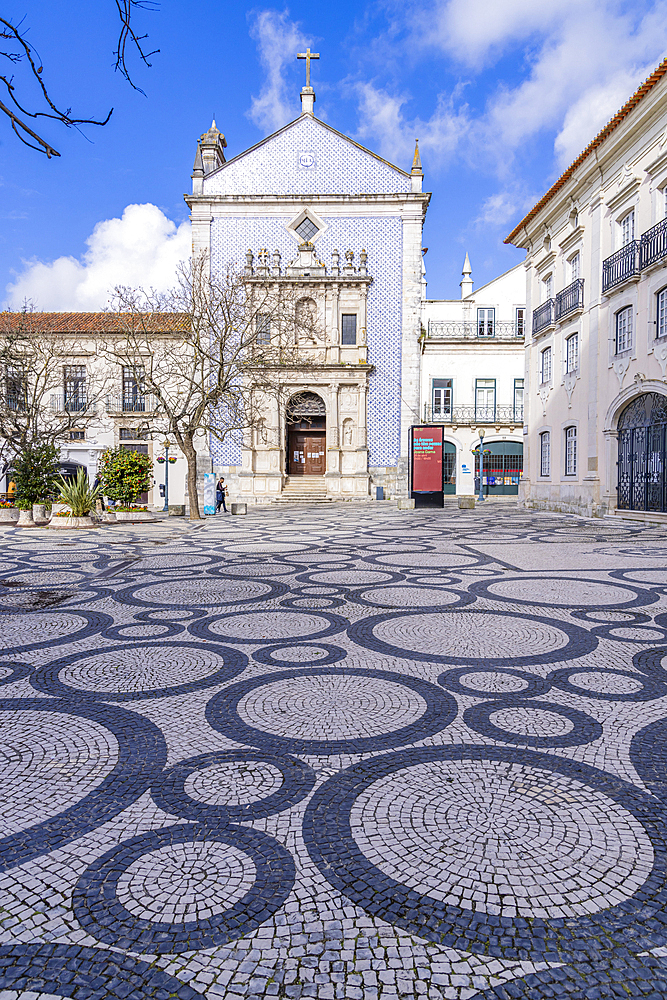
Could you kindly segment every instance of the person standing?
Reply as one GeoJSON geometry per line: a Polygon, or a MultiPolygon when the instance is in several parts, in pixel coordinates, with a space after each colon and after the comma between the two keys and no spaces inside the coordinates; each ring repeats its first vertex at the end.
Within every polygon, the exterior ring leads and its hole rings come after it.
{"type": "Polygon", "coordinates": [[[224,477],[221,476],[216,485],[216,513],[218,513],[221,507],[226,514],[227,510],[225,500],[227,493],[227,488],[224,481],[224,477]]]}

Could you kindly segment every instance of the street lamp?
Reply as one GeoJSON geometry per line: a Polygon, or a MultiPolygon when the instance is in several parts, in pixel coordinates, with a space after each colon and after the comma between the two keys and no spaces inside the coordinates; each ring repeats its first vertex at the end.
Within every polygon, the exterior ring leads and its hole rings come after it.
{"type": "Polygon", "coordinates": [[[165,452],[165,499],[163,508],[163,512],[168,513],[168,480],[169,458],[170,441],[166,439],[163,444],[165,452]]]}
{"type": "Polygon", "coordinates": [[[480,441],[479,452],[479,490],[478,501],[484,501],[485,499],[483,492],[483,477],[484,455],[483,449],[484,431],[480,429],[479,434],[480,441]]]}

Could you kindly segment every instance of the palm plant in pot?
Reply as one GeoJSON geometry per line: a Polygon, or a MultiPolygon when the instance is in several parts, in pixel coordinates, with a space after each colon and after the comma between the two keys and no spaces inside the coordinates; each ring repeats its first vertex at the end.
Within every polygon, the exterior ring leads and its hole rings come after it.
{"type": "Polygon", "coordinates": [[[81,528],[95,526],[90,514],[102,492],[101,486],[91,487],[85,471],[82,467],[77,474],[76,479],[68,480],[62,478],[58,484],[59,490],[58,502],[67,506],[69,510],[60,514],[53,514],[49,527],[72,527],[81,528]]]}

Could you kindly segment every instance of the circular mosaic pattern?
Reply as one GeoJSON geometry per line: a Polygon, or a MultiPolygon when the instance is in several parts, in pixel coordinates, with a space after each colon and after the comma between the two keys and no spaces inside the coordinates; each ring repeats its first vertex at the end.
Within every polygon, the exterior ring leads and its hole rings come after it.
{"type": "Polygon", "coordinates": [[[395,566],[401,568],[435,568],[441,570],[445,570],[451,567],[478,565],[481,560],[476,556],[448,553],[431,552],[399,552],[394,555],[382,555],[374,557],[373,561],[378,564],[395,566]]]}
{"type": "Polygon", "coordinates": [[[114,701],[143,699],[181,694],[207,687],[233,678],[247,666],[247,657],[239,651],[219,645],[203,646],[194,642],[173,642],[167,643],[135,642],[132,647],[107,646],[94,651],[79,652],[46,665],[33,673],[31,683],[36,690],[63,697],[71,697],[72,693],[83,695],[88,699],[114,701]]]}
{"type": "Polygon", "coordinates": [[[596,647],[598,640],[586,630],[569,622],[552,620],[525,614],[469,610],[453,612],[445,610],[439,613],[401,613],[381,615],[363,619],[349,627],[348,634],[358,644],[392,656],[432,662],[468,665],[472,659],[484,660],[487,666],[520,666],[561,661],[584,655],[596,647]],[[506,656],[498,656],[499,649],[507,650],[506,656]]]}
{"type": "Polygon", "coordinates": [[[288,670],[238,682],[216,694],[207,707],[207,719],[214,728],[233,739],[277,752],[310,753],[362,752],[402,745],[415,739],[423,739],[445,728],[456,716],[456,701],[439,688],[420,679],[394,673],[350,668],[288,670]]]}
{"type": "Polygon", "coordinates": [[[280,644],[261,648],[252,653],[252,658],[257,662],[270,665],[289,667],[295,664],[302,666],[320,666],[341,661],[347,656],[347,651],[338,646],[322,643],[315,643],[306,645],[280,644]]]}
{"type": "Polygon", "coordinates": [[[488,670],[473,666],[454,668],[443,673],[438,678],[438,683],[454,693],[482,697],[492,694],[497,701],[505,698],[511,701],[517,696],[531,696],[548,692],[551,685],[551,681],[529,673],[515,669],[499,668],[488,670]]]}
{"type": "Polygon", "coordinates": [[[68,843],[121,812],[150,786],[154,776],[162,767],[166,756],[163,734],[149,720],[115,706],[79,703],[53,699],[0,699],[2,717],[2,792],[4,801],[16,803],[6,814],[3,838],[0,842],[0,870],[5,870],[68,843]]]}
{"type": "Polygon", "coordinates": [[[245,822],[265,817],[285,809],[299,801],[311,791],[315,781],[315,774],[309,766],[298,759],[285,755],[275,756],[245,750],[213,752],[181,762],[164,773],[152,791],[153,799],[164,811],[189,819],[221,824],[225,822],[245,822]]]}
{"type": "Polygon", "coordinates": [[[276,610],[256,611],[237,614],[222,615],[194,622],[189,627],[189,631],[198,638],[237,643],[275,642],[281,640],[290,640],[294,642],[305,640],[315,640],[339,633],[347,627],[347,619],[322,611],[315,613],[308,613],[290,609],[276,610]]]}
{"type": "Polygon", "coordinates": [[[325,584],[341,585],[347,587],[356,587],[365,585],[389,582],[403,578],[400,574],[390,573],[365,569],[351,569],[332,570],[305,574],[308,582],[325,584]]]}
{"type": "Polygon", "coordinates": [[[114,621],[110,615],[82,610],[68,610],[37,611],[28,613],[9,612],[0,615],[0,655],[14,655],[32,650],[75,642],[94,635],[112,625],[114,621]],[[35,641],[34,636],[42,637],[35,641]]]}
{"type": "Polygon", "coordinates": [[[600,700],[626,702],[641,702],[663,697],[667,692],[667,675],[662,679],[610,668],[580,667],[570,667],[554,671],[549,677],[555,687],[578,695],[600,700]]]}
{"type": "Polygon", "coordinates": [[[443,946],[455,947],[465,939],[466,950],[483,952],[502,947],[503,958],[525,957],[526,951],[576,956],[599,947],[596,937],[619,934],[621,927],[638,948],[652,935],[636,918],[639,909],[647,922],[663,908],[665,848],[663,822],[650,797],[628,783],[576,761],[515,749],[470,746],[413,748],[365,760],[333,776],[313,795],[304,820],[304,838],[312,859],[333,886],[372,915],[443,946]]]}
{"type": "Polygon", "coordinates": [[[422,610],[428,608],[457,604],[461,604],[462,593],[429,587],[398,585],[370,589],[349,596],[351,600],[368,606],[392,608],[403,608],[418,607],[422,610]]]}
{"type": "Polygon", "coordinates": [[[167,621],[159,622],[140,622],[133,622],[107,629],[103,632],[103,637],[108,640],[117,640],[133,642],[139,639],[162,638],[170,637],[179,634],[185,630],[185,626],[167,621]]]}
{"type": "Polygon", "coordinates": [[[657,595],[636,588],[624,587],[610,582],[560,576],[554,579],[543,576],[537,577],[522,577],[488,581],[479,581],[471,585],[470,590],[478,595],[515,604],[561,608],[580,606],[605,610],[608,606],[641,606],[653,603],[657,600],[657,595]]]}
{"type": "Polygon", "coordinates": [[[15,944],[0,947],[0,990],[9,990],[8,1000],[49,1000],[53,997],[67,997],[73,1000],[106,1000],[115,997],[127,997],[133,1000],[164,1000],[168,997],[177,997],[181,1000],[203,1000],[204,995],[170,975],[158,966],[141,961],[134,956],[126,956],[116,951],[73,945],[48,943],[36,945],[15,944]]]}
{"type": "Polygon", "coordinates": [[[287,589],[285,585],[275,581],[254,579],[246,580],[201,577],[195,580],[190,579],[147,584],[127,589],[116,594],[116,599],[125,603],[143,606],[157,606],[182,608],[197,607],[216,607],[228,605],[241,605],[265,600],[283,595],[287,589]]]}
{"type": "Polygon", "coordinates": [[[573,746],[591,742],[601,736],[603,731],[601,724],[584,713],[572,708],[538,700],[524,701],[515,697],[509,705],[506,701],[496,700],[475,705],[465,711],[463,717],[466,724],[475,731],[496,741],[536,747],[554,747],[573,746]]]}
{"type": "Polygon", "coordinates": [[[114,946],[122,941],[124,947],[139,953],[173,954],[221,945],[251,932],[280,909],[294,884],[295,868],[291,854],[274,839],[254,829],[228,825],[218,827],[208,824],[181,824],[137,836],[108,851],[84,872],[75,888],[73,900],[74,914],[84,930],[100,941],[114,946]],[[155,892],[165,907],[156,913],[155,892]]]}

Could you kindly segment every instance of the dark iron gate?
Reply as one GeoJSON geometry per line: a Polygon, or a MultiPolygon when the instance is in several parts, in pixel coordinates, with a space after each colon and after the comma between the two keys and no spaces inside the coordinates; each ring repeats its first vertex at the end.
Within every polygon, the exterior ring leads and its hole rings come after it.
{"type": "Polygon", "coordinates": [[[618,470],[617,505],[619,509],[647,511],[667,511],[666,439],[667,419],[667,397],[657,393],[646,393],[633,400],[621,413],[618,424],[618,470]]]}

